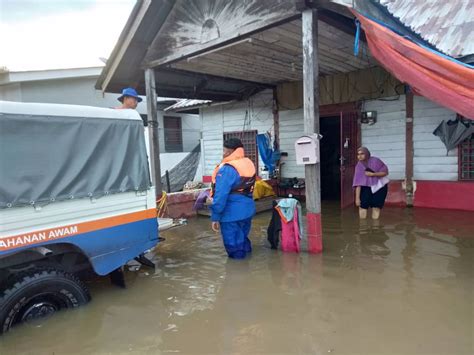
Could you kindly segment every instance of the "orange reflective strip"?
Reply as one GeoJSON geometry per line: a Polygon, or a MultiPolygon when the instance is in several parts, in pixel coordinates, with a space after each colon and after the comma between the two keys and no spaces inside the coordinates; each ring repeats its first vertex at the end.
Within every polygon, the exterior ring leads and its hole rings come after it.
{"type": "Polygon", "coordinates": [[[145,210],[128,214],[116,216],[84,223],[79,224],[81,227],[81,233],[84,233],[96,230],[108,228],[115,226],[120,225],[126,224],[142,220],[157,217],[156,213],[156,209],[148,209],[150,210],[145,210]]]}
{"type": "Polygon", "coordinates": [[[18,235],[0,238],[0,251],[4,251],[29,245],[36,244],[51,240],[55,240],[76,235],[126,224],[143,220],[157,217],[156,209],[149,209],[142,211],[116,216],[80,223],[26,233],[18,235]]]}

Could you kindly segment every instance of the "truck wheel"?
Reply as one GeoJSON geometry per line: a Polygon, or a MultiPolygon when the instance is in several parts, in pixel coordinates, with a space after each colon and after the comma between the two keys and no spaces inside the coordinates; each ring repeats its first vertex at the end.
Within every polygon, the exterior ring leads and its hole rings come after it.
{"type": "Polygon", "coordinates": [[[22,322],[26,322],[43,317],[52,315],[61,309],[77,307],[86,303],[91,299],[88,290],[82,282],[72,274],[59,270],[48,268],[37,268],[17,275],[13,279],[0,294],[0,334],[7,332],[10,328],[22,322]]]}

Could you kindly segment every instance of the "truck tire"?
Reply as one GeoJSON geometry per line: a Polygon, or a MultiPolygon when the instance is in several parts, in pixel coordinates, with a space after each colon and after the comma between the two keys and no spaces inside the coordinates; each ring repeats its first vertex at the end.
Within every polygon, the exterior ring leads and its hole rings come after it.
{"type": "Polygon", "coordinates": [[[63,271],[51,268],[37,268],[16,275],[0,294],[0,334],[4,333],[17,324],[46,316],[50,316],[61,309],[70,308],[75,308],[84,304],[90,300],[90,295],[85,285],[74,275],[63,271]]]}

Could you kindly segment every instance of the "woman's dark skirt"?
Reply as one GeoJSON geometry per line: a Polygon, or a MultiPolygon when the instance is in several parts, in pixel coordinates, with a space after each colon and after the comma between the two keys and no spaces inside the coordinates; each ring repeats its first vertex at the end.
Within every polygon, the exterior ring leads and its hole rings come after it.
{"type": "Polygon", "coordinates": [[[361,186],[360,198],[361,202],[360,206],[362,209],[375,208],[383,208],[388,191],[388,183],[383,188],[372,194],[371,187],[361,186]]]}

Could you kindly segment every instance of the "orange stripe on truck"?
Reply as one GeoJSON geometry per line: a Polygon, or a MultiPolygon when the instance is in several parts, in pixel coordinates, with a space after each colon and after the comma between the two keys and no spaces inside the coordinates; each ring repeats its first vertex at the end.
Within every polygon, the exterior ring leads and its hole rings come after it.
{"type": "Polygon", "coordinates": [[[117,226],[152,218],[157,218],[156,209],[149,209],[142,211],[116,216],[91,221],[68,225],[21,234],[13,236],[0,237],[0,252],[29,245],[36,244],[51,240],[55,240],[76,235],[117,226]]]}

